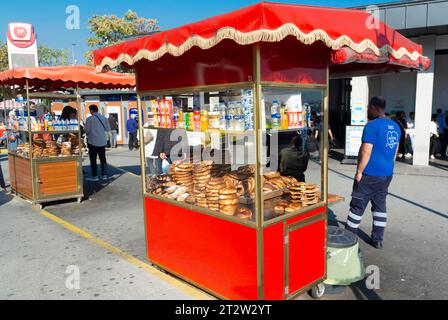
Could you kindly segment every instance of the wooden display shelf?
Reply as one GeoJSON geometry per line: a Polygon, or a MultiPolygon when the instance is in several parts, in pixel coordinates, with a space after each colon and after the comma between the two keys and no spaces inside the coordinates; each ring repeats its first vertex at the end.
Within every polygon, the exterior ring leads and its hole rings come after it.
{"type": "Polygon", "coordinates": [[[69,199],[77,199],[80,203],[84,195],[83,191],[82,156],[58,157],[51,158],[27,159],[10,153],[9,158],[10,178],[12,190],[17,194],[31,201],[36,204],[69,199]]]}

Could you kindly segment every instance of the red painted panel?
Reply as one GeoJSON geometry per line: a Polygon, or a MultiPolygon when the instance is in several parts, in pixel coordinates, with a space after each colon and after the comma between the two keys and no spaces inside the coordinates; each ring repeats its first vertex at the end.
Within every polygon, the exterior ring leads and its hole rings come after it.
{"type": "Polygon", "coordinates": [[[317,209],[316,209],[301,215],[288,220],[286,224],[291,225],[309,218],[320,214],[326,212],[326,207],[322,207],[317,209]]]}
{"type": "Polygon", "coordinates": [[[274,225],[264,230],[264,280],[265,286],[264,291],[266,300],[282,300],[286,297],[284,295],[285,281],[284,275],[285,271],[284,264],[285,241],[284,226],[283,222],[274,225]]]}
{"type": "Polygon", "coordinates": [[[244,226],[147,198],[146,203],[146,220],[148,248],[148,256],[151,261],[164,267],[228,299],[257,300],[257,266],[256,233],[255,229],[244,226]]]}
{"type": "Polygon", "coordinates": [[[326,84],[326,69],[330,62],[330,49],[320,42],[310,45],[301,44],[293,37],[286,37],[282,42],[268,43],[261,43],[261,77],[263,81],[299,83],[310,84],[326,84]]]}
{"type": "Polygon", "coordinates": [[[151,62],[147,60],[143,60],[136,65],[139,91],[146,91],[209,85],[253,81],[253,51],[252,46],[240,46],[230,40],[225,40],[215,47],[207,50],[202,50],[196,47],[192,49],[180,57],[174,57],[170,55],[166,55],[157,61],[151,62]]]}
{"type": "Polygon", "coordinates": [[[326,220],[322,220],[310,225],[309,225],[289,233],[289,289],[291,294],[292,294],[304,288],[321,278],[325,275],[325,261],[326,257],[325,250],[326,226],[326,220]]]}

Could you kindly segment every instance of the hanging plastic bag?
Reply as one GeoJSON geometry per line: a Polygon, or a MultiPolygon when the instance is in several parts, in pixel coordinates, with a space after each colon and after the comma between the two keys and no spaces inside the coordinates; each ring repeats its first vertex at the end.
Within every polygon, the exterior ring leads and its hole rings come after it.
{"type": "Polygon", "coordinates": [[[166,160],[163,160],[162,165],[162,170],[164,174],[168,174],[170,171],[171,164],[166,160]]]}

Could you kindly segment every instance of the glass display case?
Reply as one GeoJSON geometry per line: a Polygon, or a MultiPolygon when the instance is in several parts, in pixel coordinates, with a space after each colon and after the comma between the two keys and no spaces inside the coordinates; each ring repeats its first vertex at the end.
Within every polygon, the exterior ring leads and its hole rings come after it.
{"type": "Polygon", "coordinates": [[[247,88],[219,91],[185,93],[181,92],[163,96],[145,97],[145,101],[149,100],[144,127],[145,146],[143,150],[146,168],[146,192],[149,196],[191,209],[256,223],[255,211],[257,179],[263,192],[263,222],[289,214],[296,214],[323,203],[322,179],[323,125],[323,89],[265,87],[261,103],[262,175],[256,176],[257,160],[253,89],[247,88]]]}
{"type": "Polygon", "coordinates": [[[83,195],[82,152],[82,145],[80,124],[78,116],[63,120],[53,117],[50,113],[37,115],[37,111],[30,108],[25,107],[11,111],[7,120],[7,133],[10,176],[12,191],[40,206],[44,203],[49,202],[74,198],[81,202],[83,195]]]}

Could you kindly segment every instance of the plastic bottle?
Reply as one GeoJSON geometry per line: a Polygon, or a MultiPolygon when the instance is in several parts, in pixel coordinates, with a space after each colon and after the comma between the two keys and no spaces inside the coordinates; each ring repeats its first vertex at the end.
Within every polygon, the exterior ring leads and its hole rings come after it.
{"type": "Polygon", "coordinates": [[[280,129],[281,127],[281,117],[280,106],[278,101],[273,101],[271,108],[271,117],[272,129],[280,129]]]}
{"type": "Polygon", "coordinates": [[[207,131],[208,129],[209,123],[209,119],[208,112],[207,110],[203,110],[201,113],[200,126],[200,131],[203,132],[207,131]]]}
{"type": "Polygon", "coordinates": [[[281,129],[285,130],[289,128],[288,121],[288,115],[286,106],[282,106],[281,109],[281,129]]]}
{"type": "Polygon", "coordinates": [[[219,111],[219,129],[222,130],[226,130],[226,108],[227,108],[225,103],[221,103],[218,109],[219,111]]]}
{"type": "Polygon", "coordinates": [[[232,130],[233,119],[234,113],[234,104],[231,102],[229,102],[226,110],[225,123],[225,129],[228,130],[232,130]]]}
{"type": "Polygon", "coordinates": [[[194,112],[189,112],[188,130],[190,131],[194,131],[195,127],[194,122],[194,112]]]}
{"type": "Polygon", "coordinates": [[[200,108],[195,108],[194,111],[194,131],[199,132],[197,131],[201,131],[201,112],[200,108]]]}

